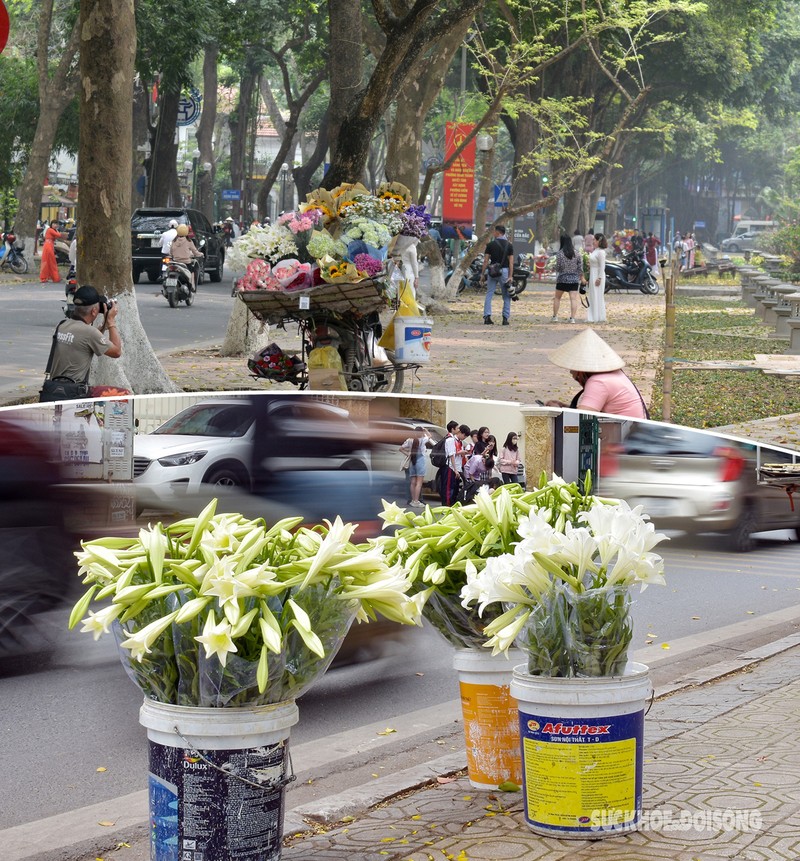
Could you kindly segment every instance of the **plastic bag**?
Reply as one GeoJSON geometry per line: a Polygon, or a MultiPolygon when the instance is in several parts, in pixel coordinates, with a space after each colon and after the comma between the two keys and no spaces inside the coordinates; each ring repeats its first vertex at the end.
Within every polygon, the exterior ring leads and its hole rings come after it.
{"type": "Polygon", "coordinates": [[[397,316],[403,316],[418,317],[422,316],[422,312],[416,300],[413,287],[406,281],[401,281],[399,285],[399,305],[398,309],[386,327],[378,345],[386,349],[394,351],[396,349],[394,325],[394,321],[397,316]]]}
{"type": "Polygon", "coordinates": [[[337,349],[332,346],[317,346],[308,353],[307,361],[309,378],[309,387],[313,389],[334,390],[346,390],[347,386],[343,371],[342,359],[337,349]]]}

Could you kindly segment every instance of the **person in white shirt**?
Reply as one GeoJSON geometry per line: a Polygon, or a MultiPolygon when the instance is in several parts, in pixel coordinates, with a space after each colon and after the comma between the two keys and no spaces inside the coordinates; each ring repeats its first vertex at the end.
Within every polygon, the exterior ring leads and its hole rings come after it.
{"type": "Polygon", "coordinates": [[[170,254],[170,248],[173,241],[177,235],[178,222],[174,219],[169,222],[169,229],[162,234],[161,235],[161,251],[162,255],[167,256],[170,254]]]}

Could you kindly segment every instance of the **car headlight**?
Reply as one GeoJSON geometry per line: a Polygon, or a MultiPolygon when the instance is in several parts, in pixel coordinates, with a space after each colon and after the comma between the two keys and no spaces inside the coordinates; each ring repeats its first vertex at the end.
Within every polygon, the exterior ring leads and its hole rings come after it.
{"type": "Polygon", "coordinates": [[[167,456],[162,458],[158,458],[158,463],[163,466],[183,466],[193,464],[202,459],[208,452],[204,450],[188,452],[167,456]]]}

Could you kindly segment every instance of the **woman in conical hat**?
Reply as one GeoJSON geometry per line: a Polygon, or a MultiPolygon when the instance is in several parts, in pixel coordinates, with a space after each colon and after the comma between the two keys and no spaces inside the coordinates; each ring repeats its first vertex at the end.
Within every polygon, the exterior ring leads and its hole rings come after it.
{"type": "Polygon", "coordinates": [[[569,405],[556,401],[548,401],[546,405],[576,408],[582,410],[628,416],[643,419],[650,418],[646,406],[638,389],[622,370],[626,363],[593,329],[587,328],[554,350],[548,358],[552,363],[569,370],[572,376],[582,388],[569,405]]]}

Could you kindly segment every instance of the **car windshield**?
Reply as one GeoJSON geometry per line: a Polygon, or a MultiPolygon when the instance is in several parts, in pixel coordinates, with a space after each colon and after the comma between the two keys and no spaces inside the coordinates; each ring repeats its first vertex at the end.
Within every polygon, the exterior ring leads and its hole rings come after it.
{"type": "Polygon", "coordinates": [[[680,428],[654,425],[637,425],[622,444],[626,454],[631,455],[664,456],[668,455],[692,457],[710,457],[722,442],[718,437],[680,428]]]}
{"type": "Polygon", "coordinates": [[[179,211],[172,213],[152,213],[142,212],[133,214],[131,222],[131,229],[140,232],[165,232],[169,227],[169,222],[174,219],[179,223],[183,223],[188,224],[188,220],[185,214],[179,211]]]}
{"type": "Polygon", "coordinates": [[[246,433],[255,418],[249,405],[244,404],[219,404],[207,405],[199,404],[184,410],[154,430],[152,434],[166,434],[219,437],[241,437],[246,433]]]}

